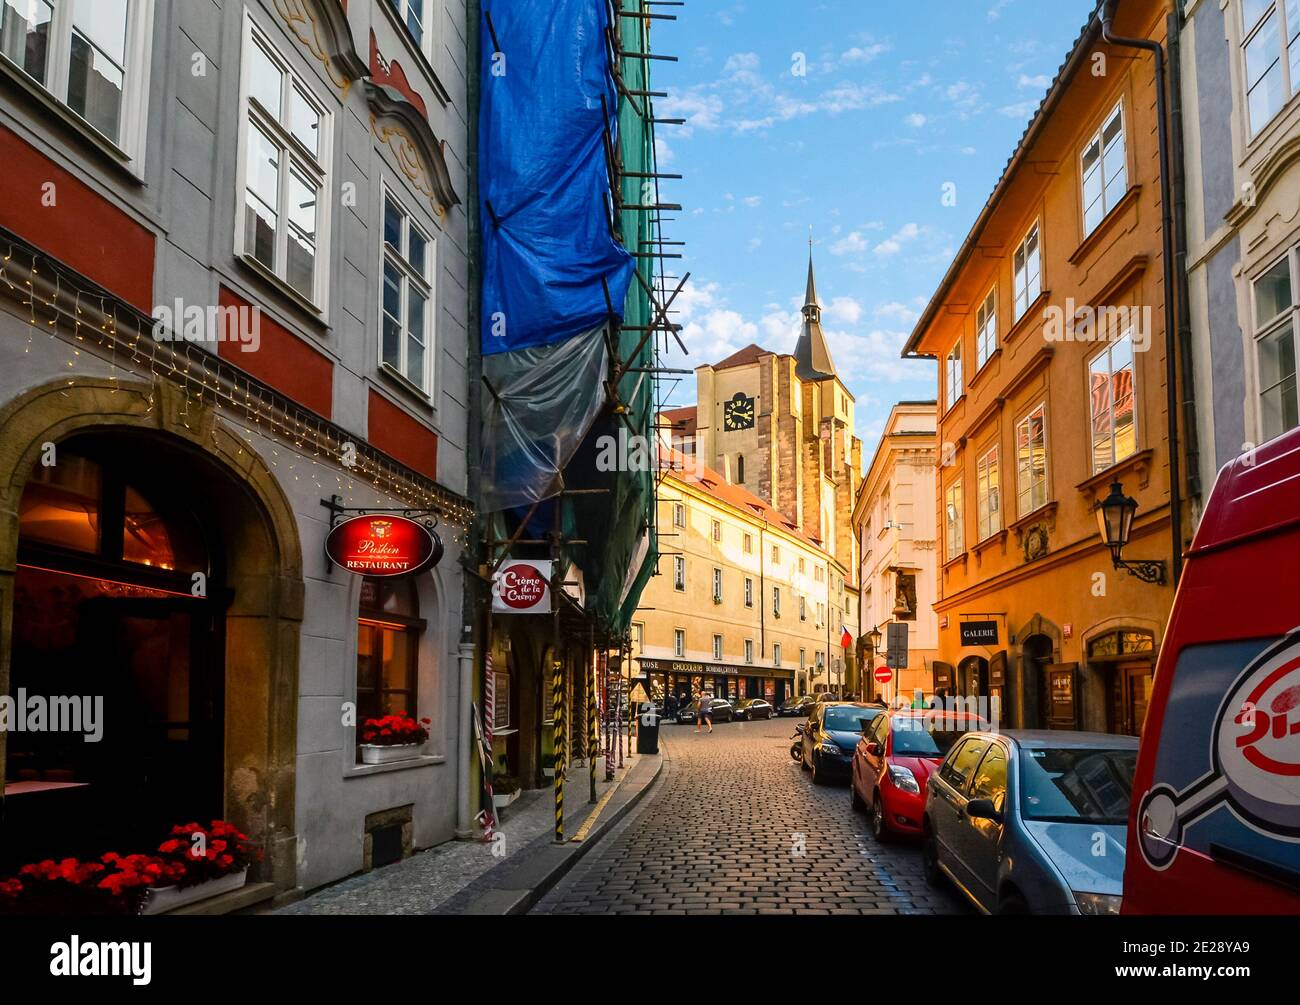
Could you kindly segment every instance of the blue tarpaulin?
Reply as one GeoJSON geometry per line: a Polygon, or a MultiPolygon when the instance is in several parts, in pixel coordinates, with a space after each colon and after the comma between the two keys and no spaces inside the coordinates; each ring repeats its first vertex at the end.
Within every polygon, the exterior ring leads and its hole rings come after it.
{"type": "Polygon", "coordinates": [[[485,20],[482,33],[485,49],[481,63],[480,178],[483,267],[481,348],[485,356],[557,343],[600,327],[609,315],[610,302],[621,317],[635,262],[610,232],[606,206],[609,190],[605,129],[616,143],[618,98],[609,70],[605,33],[609,22],[605,0],[496,0],[484,7],[491,16],[496,42],[485,20]]]}

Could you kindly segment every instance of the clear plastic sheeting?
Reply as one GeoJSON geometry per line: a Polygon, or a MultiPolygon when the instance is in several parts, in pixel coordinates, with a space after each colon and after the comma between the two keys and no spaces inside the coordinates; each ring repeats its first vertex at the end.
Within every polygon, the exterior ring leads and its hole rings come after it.
{"type": "Polygon", "coordinates": [[[521,349],[484,358],[484,375],[491,388],[485,399],[484,445],[482,459],[482,511],[493,512],[529,505],[558,494],[563,486],[560,473],[571,459],[606,404],[605,382],[609,366],[605,324],[556,345],[521,349]]]}

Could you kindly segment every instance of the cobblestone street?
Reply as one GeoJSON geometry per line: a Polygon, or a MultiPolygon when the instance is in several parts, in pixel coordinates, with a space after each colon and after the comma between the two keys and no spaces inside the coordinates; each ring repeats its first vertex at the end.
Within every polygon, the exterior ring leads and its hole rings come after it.
{"type": "Polygon", "coordinates": [[[961,913],[968,910],[955,891],[930,889],[922,875],[919,847],[903,843],[879,844],[871,837],[865,816],[851,811],[847,785],[816,786],[788,753],[796,718],[745,723],[719,723],[712,734],[695,734],[693,726],[665,725],[660,734],[665,763],[660,780],[641,805],[535,907],[534,913],[781,914],[882,914],[961,913]]]}

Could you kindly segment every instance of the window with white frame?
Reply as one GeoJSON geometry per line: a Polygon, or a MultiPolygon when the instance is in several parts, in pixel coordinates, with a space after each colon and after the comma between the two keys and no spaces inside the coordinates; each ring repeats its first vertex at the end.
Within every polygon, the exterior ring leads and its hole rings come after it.
{"type": "Polygon", "coordinates": [[[715,603],[721,603],[723,598],[722,585],[722,570],[719,568],[713,568],[713,598],[715,603]]]}
{"type": "Polygon", "coordinates": [[[773,545],[771,550],[772,562],[775,563],[780,563],[780,549],[778,545],[773,545]]]}
{"type": "Polygon", "coordinates": [[[674,629],[674,652],[676,657],[683,657],[685,654],[685,631],[682,629],[674,629]]]}
{"type": "Polygon", "coordinates": [[[753,579],[746,576],[744,583],[744,598],[745,606],[749,608],[753,608],[753,579]]]}
{"type": "Polygon", "coordinates": [[[772,661],[774,667],[781,667],[782,648],[780,643],[774,643],[772,648],[773,652],[772,661]]]}
{"type": "Polygon", "coordinates": [[[773,615],[779,618],[781,613],[781,593],[779,587],[773,587],[772,604],[773,615]]]}
{"type": "Polygon", "coordinates": [[[721,661],[723,652],[723,636],[716,633],[713,637],[713,658],[721,661]]]}
{"type": "Polygon", "coordinates": [[[799,651],[799,666],[800,670],[805,670],[807,665],[806,658],[806,650],[802,648],[799,651]]]}
{"type": "Polygon", "coordinates": [[[686,513],[684,504],[676,503],[673,507],[673,526],[679,528],[684,528],[686,525],[686,513]]]}
{"type": "Polygon", "coordinates": [[[1094,475],[1137,453],[1134,356],[1131,335],[1127,334],[1106,347],[1090,361],[1088,369],[1091,422],[1092,465],[1094,475]]]}
{"type": "Polygon", "coordinates": [[[680,591],[685,591],[685,560],[684,556],[674,556],[674,589],[680,591]]]}
{"type": "Polygon", "coordinates": [[[997,348],[998,337],[997,328],[996,287],[988,293],[983,302],[977,310],[976,321],[976,365],[977,371],[985,365],[997,348]]]}
{"type": "Polygon", "coordinates": [[[1126,140],[1122,101],[1112,111],[1098,131],[1089,140],[1082,151],[1081,159],[1084,235],[1090,234],[1123,197],[1128,189],[1126,140]]]}
{"type": "Polygon", "coordinates": [[[1249,127],[1252,137],[1275,117],[1293,94],[1300,90],[1300,3],[1294,0],[1242,0],[1242,41],[1249,127]]]}
{"type": "Polygon", "coordinates": [[[324,302],[324,220],[327,202],[320,197],[327,189],[328,133],[329,117],[306,83],[248,18],[243,51],[244,88],[241,142],[240,223],[236,228],[236,253],[260,266],[317,308],[324,302]]]}
{"type": "Polygon", "coordinates": [[[380,363],[426,394],[430,392],[434,357],[432,333],[434,302],[432,280],[434,241],[390,191],[385,190],[383,216],[383,282],[380,363]]]}
{"type": "Polygon", "coordinates": [[[950,408],[963,394],[963,379],[961,342],[959,338],[945,358],[944,370],[946,383],[946,390],[945,405],[950,408]]]}
{"type": "Polygon", "coordinates": [[[745,533],[743,536],[743,552],[746,554],[752,554],[753,550],[753,538],[751,534],[745,533]]]}
{"type": "Polygon", "coordinates": [[[1253,303],[1259,403],[1259,426],[1261,442],[1270,440],[1300,424],[1300,402],[1297,397],[1296,349],[1300,336],[1300,309],[1296,301],[1297,278],[1300,274],[1300,248],[1296,248],[1272,265],[1253,285],[1253,303]]]}
{"type": "Polygon", "coordinates": [[[744,660],[746,664],[753,664],[753,641],[747,638],[744,642],[744,660]]]}
{"type": "Polygon", "coordinates": [[[805,558],[801,555],[798,559],[797,564],[798,570],[800,574],[806,574],[806,565],[805,558]]]}
{"type": "Polygon", "coordinates": [[[1018,321],[1042,293],[1041,259],[1040,248],[1040,226],[1036,221],[1023,240],[1016,248],[1013,258],[1013,280],[1015,303],[1015,316],[1018,321]]]}
{"type": "Polygon", "coordinates": [[[720,521],[714,519],[711,526],[712,538],[714,542],[721,542],[722,536],[722,529],[720,521]]]}
{"type": "Polygon", "coordinates": [[[113,144],[138,162],[144,140],[154,0],[0,0],[0,54],[113,144]]]}
{"type": "Polygon", "coordinates": [[[1047,472],[1047,450],[1045,416],[1045,403],[1041,403],[1016,425],[1016,452],[1018,504],[1017,515],[1023,518],[1046,504],[1048,499],[1047,472]]]}
{"type": "Polygon", "coordinates": [[[424,47],[425,29],[425,0],[386,0],[404,26],[407,32],[423,52],[424,47]]]}
{"type": "Polygon", "coordinates": [[[962,484],[959,478],[945,490],[944,510],[946,553],[946,558],[950,560],[955,558],[965,551],[962,514],[962,484]]]}
{"type": "Polygon", "coordinates": [[[806,597],[800,595],[799,600],[799,617],[800,621],[806,621],[806,597]]]}
{"type": "Polygon", "coordinates": [[[995,446],[977,460],[977,527],[979,540],[983,541],[1001,528],[999,449],[995,446]]]}

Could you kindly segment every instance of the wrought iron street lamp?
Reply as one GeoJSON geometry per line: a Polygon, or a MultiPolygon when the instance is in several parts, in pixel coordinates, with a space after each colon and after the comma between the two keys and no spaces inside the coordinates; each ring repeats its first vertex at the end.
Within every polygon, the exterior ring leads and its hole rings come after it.
{"type": "Polygon", "coordinates": [[[1100,534],[1111,554],[1114,568],[1126,570],[1141,581],[1152,584],[1163,585],[1166,579],[1164,562],[1151,560],[1125,561],[1122,556],[1123,549],[1128,545],[1137,508],[1137,501],[1125,495],[1121,483],[1116,481],[1111,484],[1109,495],[1097,504],[1096,512],[1100,534]]]}

